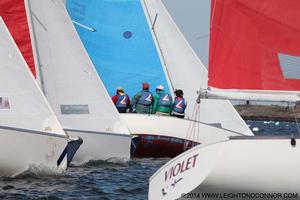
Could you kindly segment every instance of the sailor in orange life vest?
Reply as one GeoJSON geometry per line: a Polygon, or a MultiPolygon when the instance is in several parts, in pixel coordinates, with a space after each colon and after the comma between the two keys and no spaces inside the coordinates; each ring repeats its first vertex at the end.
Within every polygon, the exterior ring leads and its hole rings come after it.
{"type": "Polygon", "coordinates": [[[129,109],[130,101],[130,99],[128,95],[126,94],[125,93],[123,88],[121,87],[117,87],[116,93],[117,94],[112,97],[112,100],[116,107],[119,113],[126,113],[127,109],[129,109]]]}
{"type": "Polygon", "coordinates": [[[150,85],[147,83],[143,83],[142,86],[142,91],[138,92],[133,98],[131,101],[131,108],[132,112],[147,114],[151,114],[152,107],[153,101],[153,96],[151,92],[149,91],[150,85]]]}
{"type": "Polygon", "coordinates": [[[171,115],[179,118],[184,118],[185,114],[185,111],[187,104],[186,100],[183,97],[183,91],[180,89],[176,89],[175,92],[174,92],[176,96],[174,100],[174,104],[173,102],[172,107],[171,115]]]}

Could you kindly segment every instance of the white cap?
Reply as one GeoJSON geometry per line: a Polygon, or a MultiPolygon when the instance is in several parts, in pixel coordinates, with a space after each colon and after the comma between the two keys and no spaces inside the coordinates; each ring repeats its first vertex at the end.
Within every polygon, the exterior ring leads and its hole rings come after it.
{"type": "Polygon", "coordinates": [[[155,88],[159,90],[164,90],[164,87],[161,85],[159,85],[155,88]]]}
{"type": "Polygon", "coordinates": [[[124,91],[124,88],[119,86],[118,88],[117,86],[117,91],[124,91]]]}

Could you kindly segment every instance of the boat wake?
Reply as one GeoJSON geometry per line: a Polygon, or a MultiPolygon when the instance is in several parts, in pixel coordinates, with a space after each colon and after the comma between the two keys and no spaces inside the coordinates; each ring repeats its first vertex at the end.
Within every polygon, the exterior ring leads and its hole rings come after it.
{"type": "Polygon", "coordinates": [[[106,162],[113,163],[117,163],[121,164],[124,163],[128,163],[130,160],[130,158],[126,157],[114,157],[116,158],[111,158],[107,160],[106,161],[106,162]]]}
{"type": "Polygon", "coordinates": [[[85,163],[81,164],[74,163],[72,162],[70,166],[75,167],[93,167],[98,166],[102,167],[109,166],[125,166],[127,167],[129,163],[130,159],[126,158],[109,158],[111,159],[103,160],[91,160],[85,163]]]}
{"type": "Polygon", "coordinates": [[[29,168],[27,170],[20,174],[15,177],[21,178],[28,177],[36,177],[36,178],[52,176],[57,176],[62,175],[64,171],[61,169],[57,167],[52,167],[40,164],[30,164],[29,168]]]}

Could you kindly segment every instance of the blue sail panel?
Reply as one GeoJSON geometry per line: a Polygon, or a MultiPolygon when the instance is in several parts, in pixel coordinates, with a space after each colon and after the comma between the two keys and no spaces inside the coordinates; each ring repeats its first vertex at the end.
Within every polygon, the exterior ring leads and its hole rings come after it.
{"type": "Polygon", "coordinates": [[[116,86],[122,86],[131,97],[137,92],[141,90],[141,83],[147,82],[151,85],[150,89],[154,90],[156,86],[162,84],[169,93],[169,89],[160,59],[141,4],[140,0],[68,0],[66,6],[69,13],[75,25],[77,31],[94,65],[108,92],[111,96],[115,94],[116,86]]]}

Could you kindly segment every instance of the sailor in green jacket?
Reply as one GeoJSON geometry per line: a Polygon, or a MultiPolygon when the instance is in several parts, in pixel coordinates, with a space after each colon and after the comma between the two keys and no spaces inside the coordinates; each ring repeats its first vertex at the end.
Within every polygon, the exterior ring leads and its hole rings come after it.
{"type": "Polygon", "coordinates": [[[150,87],[148,83],[143,83],[142,86],[142,91],[138,92],[133,98],[131,101],[131,107],[133,112],[147,114],[151,114],[151,110],[153,102],[153,96],[151,92],[149,91],[149,87],[150,87]]]}
{"type": "Polygon", "coordinates": [[[170,115],[171,111],[172,99],[171,95],[167,93],[165,93],[164,88],[162,85],[160,85],[156,87],[156,94],[154,97],[154,99],[152,111],[153,114],[162,115],[166,115],[166,116],[170,115]]]}

